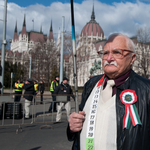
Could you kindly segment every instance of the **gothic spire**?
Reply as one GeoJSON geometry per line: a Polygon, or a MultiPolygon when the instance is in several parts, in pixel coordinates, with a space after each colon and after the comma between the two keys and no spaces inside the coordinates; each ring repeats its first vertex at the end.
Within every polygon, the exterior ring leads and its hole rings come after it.
{"type": "Polygon", "coordinates": [[[51,21],[50,32],[52,32],[53,31],[52,26],[52,19],[51,21]]]}
{"type": "Polygon", "coordinates": [[[49,35],[49,39],[53,39],[53,32],[52,25],[52,21],[51,19],[51,23],[49,35]]]}
{"type": "Polygon", "coordinates": [[[93,8],[91,18],[91,20],[95,20],[95,16],[94,9],[94,5],[93,3],[93,8]]]}
{"type": "Polygon", "coordinates": [[[28,34],[26,32],[26,22],[25,17],[26,17],[24,13],[24,18],[22,30],[22,35],[24,34],[28,34]]]}
{"type": "Polygon", "coordinates": [[[16,22],[14,33],[15,31],[17,34],[17,20],[16,22]]]}
{"type": "Polygon", "coordinates": [[[26,26],[25,15],[24,13],[24,19],[23,26],[26,26]]]}

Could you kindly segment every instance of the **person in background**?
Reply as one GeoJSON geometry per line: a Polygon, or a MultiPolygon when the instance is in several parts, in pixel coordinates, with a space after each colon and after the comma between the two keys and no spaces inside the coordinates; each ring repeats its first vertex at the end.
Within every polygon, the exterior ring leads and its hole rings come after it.
{"type": "Polygon", "coordinates": [[[51,82],[50,90],[51,94],[52,94],[52,99],[54,103],[54,107],[53,108],[53,103],[52,102],[49,108],[49,112],[52,112],[52,107],[53,109],[53,112],[57,112],[56,105],[55,100],[56,102],[56,96],[53,95],[54,94],[54,90],[55,90],[59,83],[59,77],[57,76],[54,78],[56,79],[51,82]]]}
{"type": "Polygon", "coordinates": [[[15,91],[15,95],[14,102],[20,102],[21,96],[22,95],[23,83],[20,82],[20,79],[18,79],[16,83],[15,81],[14,87],[15,91]]]}
{"type": "Polygon", "coordinates": [[[35,91],[34,88],[34,84],[31,78],[30,78],[26,81],[25,82],[23,88],[25,89],[24,96],[23,96],[25,99],[25,119],[29,119],[30,117],[30,107],[33,97],[35,91]]]}
{"type": "Polygon", "coordinates": [[[71,95],[74,100],[73,90],[72,92],[71,86],[68,84],[69,79],[68,81],[68,78],[64,77],[62,83],[58,85],[58,88],[57,86],[54,92],[54,94],[67,95],[67,94],[70,96],[67,96],[67,101],[66,103],[60,102],[57,104],[57,112],[56,119],[56,123],[61,121],[62,109],[64,107],[65,107],[67,114],[67,119],[69,119],[69,116],[71,112],[71,106],[70,97],[71,95]]]}
{"type": "MultiPolygon", "coordinates": [[[[34,91],[35,89],[34,96],[36,96],[37,95],[39,88],[37,81],[34,81],[34,91]]],[[[34,104],[35,102],[35,97],[34,99],[34,104]]]]}
{"type": "Polygon", "coordinates": [[[43,104],[43,95],[45,88],[44,83],[41,79],[40,84],[39,91],[40,89],[41,100],[40,104],[43,104]]]}

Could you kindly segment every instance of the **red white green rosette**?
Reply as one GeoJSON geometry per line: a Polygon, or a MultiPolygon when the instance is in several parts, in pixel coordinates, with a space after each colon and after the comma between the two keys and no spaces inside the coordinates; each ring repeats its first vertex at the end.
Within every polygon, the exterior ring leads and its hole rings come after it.
{"type": "Polygon", "coordinates": [[[135,125],[140,124],[141,126],[141,122],[139,116],[137,112],[137,110],[134,104],[137,100],[137,96],[135,92],[135,91],[127,89],[127,90],[122,91],[121,95],[120,93],[120,98],[122,102],[125,106],[125,113],[123,121],[123,130],[124,128],[128,129],[129,127],[130,121],[132,121],[133,126],[137,126],[135,125]]]}

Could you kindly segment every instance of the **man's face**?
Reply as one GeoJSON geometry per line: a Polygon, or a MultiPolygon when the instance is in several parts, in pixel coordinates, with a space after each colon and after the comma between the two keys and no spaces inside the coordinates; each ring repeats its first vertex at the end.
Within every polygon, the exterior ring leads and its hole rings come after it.
{"type": "Polygon", "coordinates": [[[107,58],[102,60],[102,66],[105,73],[109,78],[114,79],[124,74],[130,70],[133,63],[136,57],[137,56],[133,53],[129,53],[128,51],[124,51],[124,57],[120,59],[117,59],[113,57],[111,52],[113,51],[111,50],[117,49],[121,49],[128,50],[127,44],[126,43],[126,39],[127,41],[126,37],[118,35],[119,36],[117,36],[110,38],[104,47],[104,51],[105,50],[111,51],[110,52],[107,58]],[[106,61],[108,64],[106,65],[105,66],[106,61]],[[115,66],[114,64],[110,64],[111,63],[115,63],[115,66]]]}
{"type": "Polygon", "coordinates": [[[68,80],[63,80],[63,83],[66,84],[68,83],[68,80]]]}
{"type": "Polygon", "coordinates": [[[59,77],[56,77],[56,80],[59,81],[59,77]]]}
{"type": "Polygon", "coordinates": [[[19,83],[20,83],[20,80],[16,81],[19,83]]]}

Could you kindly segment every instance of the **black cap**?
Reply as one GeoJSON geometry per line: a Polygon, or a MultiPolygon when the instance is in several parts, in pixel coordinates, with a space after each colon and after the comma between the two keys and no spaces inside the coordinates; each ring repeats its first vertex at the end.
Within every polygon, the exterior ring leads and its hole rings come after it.
{"type": "Polygon", "coordinates": [[[64,77],[63,80],[65,80],[69,81],[70,80],[66,77],[64,77]]]}
{"type": "Polygon", "coordinates": [[[30,78],[26,81],[32,82],[32,79],[30,78]]]}

